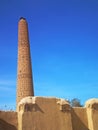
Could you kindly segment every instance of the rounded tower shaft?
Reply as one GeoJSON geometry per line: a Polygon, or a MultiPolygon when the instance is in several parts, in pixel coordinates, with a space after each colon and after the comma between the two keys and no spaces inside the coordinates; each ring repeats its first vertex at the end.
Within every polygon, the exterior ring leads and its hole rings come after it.
{"type": "Polygon", "coordinates": [[[34,96],[33,84],[32,75],[32,69],[31,65],[30,50],[29,40],[28,31],[28,26],[26,21],[25,18],[21,18],[19,21],[18,26],[18,68],[17,72],[18,70],[17,74],[18,72],[17,77],[17,106],[18,104],[22,98],[29,96],[34,96]]]}

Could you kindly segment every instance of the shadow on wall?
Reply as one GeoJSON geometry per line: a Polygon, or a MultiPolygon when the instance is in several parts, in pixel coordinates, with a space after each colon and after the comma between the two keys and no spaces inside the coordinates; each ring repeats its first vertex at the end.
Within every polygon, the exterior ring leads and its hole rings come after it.
{"type": "Polygon", "coordinates": [[[0,120],[0,130],[17,130],[15,126],[12,125],[1,119],[0,120]]]}
{"type": "Polygon", "coordinates": [[[90,130],[86,127],[88,126],[85,126],[85,125],[78,116],[75,112],[73,108],[72,111],[72,124],[73,130],[90,130]]]}
{"type": "Polygon", "coordinates": [[[42,113],[44,113],[42,109],[36,104],[25,104],[25,112],[30,111],[37,111],[35,112],[40,111],[42,113]]]}

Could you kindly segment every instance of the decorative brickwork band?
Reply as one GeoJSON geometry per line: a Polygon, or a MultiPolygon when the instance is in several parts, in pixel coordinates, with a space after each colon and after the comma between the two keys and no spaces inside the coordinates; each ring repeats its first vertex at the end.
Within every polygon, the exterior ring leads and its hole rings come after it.
{"type": "Polygon", "coordinates": [[[29,39],[28,30],[28,26],[25,18],[20,18],[18,26],[18,68],[17,72],[18,70],[17,75],[17,106],[18,104],[22,98],[29,96],[34,96],[33,84],[32,75],[32,69],[31,65],[30,50],[29,39]]]}

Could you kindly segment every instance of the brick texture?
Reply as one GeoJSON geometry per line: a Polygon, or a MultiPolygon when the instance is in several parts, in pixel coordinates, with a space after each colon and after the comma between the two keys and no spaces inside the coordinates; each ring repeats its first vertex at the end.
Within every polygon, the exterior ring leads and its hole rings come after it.
{"type": "Polygon", "coordinates": [[[32,75],[31,59],[30,56],[30,46],[29,41],[28,30],[28,26],[26,21],[24,18],[20,19],[18,26],[18,68],[17,72],[18,70],[17,75],[17,105],[21,99],[28,96],[34,96],[33,84],[32,75]]]}

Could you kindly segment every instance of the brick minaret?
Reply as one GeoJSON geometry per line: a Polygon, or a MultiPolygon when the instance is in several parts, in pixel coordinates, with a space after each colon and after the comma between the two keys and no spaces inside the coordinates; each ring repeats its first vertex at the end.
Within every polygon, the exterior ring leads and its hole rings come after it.
{"type": "Polygon", "coordinates": [[[28,26],[25,18],[20,18],[18,26],[18,67],[17,82],[17,105],[21,99],[28,96],[34,96],[33,84],[32,75],[32,69],[31,65],[30,50],[29,40],[28,31],[28,26]]]}

